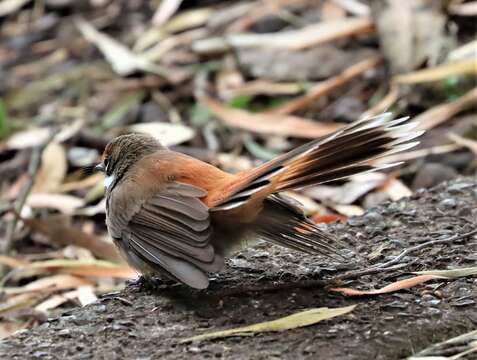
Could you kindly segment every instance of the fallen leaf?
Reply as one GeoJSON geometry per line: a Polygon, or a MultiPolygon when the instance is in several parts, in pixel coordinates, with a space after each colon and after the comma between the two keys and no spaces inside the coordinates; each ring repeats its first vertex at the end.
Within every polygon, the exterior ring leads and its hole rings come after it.
{"type": "Polygon", "coordinates": [[[330,291],[340,292],[341,293],[348,296],[373,295],[389,293],[405,289],[407,289],[431,280],[442,279],[452,279],[469,276],[477,274],[477,267],[470,267],[466,268],[443,270],[433,270],[414,272],[412,274],[418,274],[418,276],[408,278],[394,282],[382,288],[369,290],[361,290],[349,288],[331,288],[330,291]]]}
{"type": "Polygon", "coordinates": [[[2,290],[8,295],[11,295],[28,293],[42,291],[53,291],[71,288],[76,288],[80,286],[89,285],[94,285],[91,281],[75,276],[63,274],[59,275],[56,275],[39,279],[29,283],[24,286],[18,287],[6,287],[2,290]]]}
{"type": "Polygon", "coordinates": [[[397,281],[379,289],[365,290],[361,290],[349,288],[331,288],[330,291],[337,292],[347,296],[375,295],[389,293],[401,290],[410,288],[428,281],[437,279],[442,277],[432,275],[422,275],[397,281]]]}
{"type": "Polygon", "coordinates": [[[141,54],[136,54],[124,45],[107,35],[96,30],[90,23],[83,19],[80,18],[76,20],[76,25],[85,38],[96,45],[106,58],[111,65],[114,71],[123,76],[129,75],[137,71],[151,72],[160,75],[166,74],[166,71],[158,65],[151,62],[141,54]]]}
{"type": "Polygon", "coordinates": [[[477,87],[476,87],[457,99],[453,101],[435,106],[414,117],[413,121],[417,123],[418,125],[417,129],[426,130],[431,129],[439,125],[452,118],[457,114],[462,111],[473,106],[477,103],[477,87]]]}
{"type": "Polygon", "coordinates": [[[257,133],[266,134],[275,134],[285,136],[292,136],[304,138],[315,138],[326,135],[336,130],[342,126],[334,123],[321,123],[298,117],[292,116],[282,116],[274,114],[260,113],[252,113],[238,109],[229,108],[210,98],[206,97],[202,97],[198,100],[209,108],[215,115],[229,125],[242,129],[257,133]]]}
{"type": "Polygon", "coordinates": [[[30,1],[31,0],[4,0],[0,2],[0,17],[8,15],[14,13],[30,1]]]}
{"type": "Polygon", "coordinates": [[[291,50],[300,50],[312,47],[328,42],[353,35],[372,32],[374,28],[372,20],[366,17],[349,17],[342,19],[326,21],[306,26],[298,30],[283,31],[275,33],[263,34],[248,33],[236,34],[230,34],[223,37],[209,38],[197,41],[192,44],[192,49],[197,52],[202,53],[207,53],[221,51],[230,47],[258,47],[279,48],[291,50]]]}
{"type": "Polygon", "coordinates": [[[317,224],[322,223],[331,223],[339,221],[346,221],[346,217],[340,215],[334,214],[317,214],[313,216],[312,216],[311,220],[315,223],[317,224]]]}
{"type": "Polygon", "coordinates": [[[453,133],[452,133],[448,135],[449,138],[457,144],[466,147],[470,150],[476,155],[477,155],[477,141],[467,138],[465,138],[453,133]]]}
{"type": "Polygon", "coordinates": [[[443,270],[431,270],[425,271],[413,272],[414,274],[425,275],[433,275],[435,276],[449,278],[449,279],[468,276],[475,275],[477,274],[477,267],[466,267],[468,268],[463,268],[443,270]]]}
{"type": "Polygon", "coordinates": [[[378,55],[364,60],[349,67],[339,74],[319,83],[311,88],[303,95],[287,102],[266,112],[270,114],[289,114],[299,109],[301,109],[317,101],[318,98],[325,95],[339,87],[347,83],[351,80],[369,70],[375,67],[383,62],[383,58],[378,55]]]}
{"type": "Polygon", "coordinates": [[[182,2],[182,0],[171,0],[167,1],[162,1],[154,14],[152,19],[152,23],[156,26],[159,26],[163,24],[177,11],[180,6],[182,2]]]}
{"type": "Polygon", "coordinates": [[[442,80],[450,76],[472,74],[477,74],[477,59],[471,59],[469,60],[465,60],[452,62],[421,70],[400,75],[394,77],[393,80],[401,84],[407,84],[427,82],[442,80]]]}
{"type": "Polygon", "coordinates": [[[448,9],[449,13],[460,16],[476,16],[477,14],[477,1],[472,1],[464,3],[453,1],[455,2],[450,2],[448,9]]]}
{"type": "Polygon", "coordinates": [[[57,210],[63,214],[68,215],[72,215],[76,210],[84,205],[84,200],[78,197],[70,195],[61,194],[39,193],[33,193],[28,196],[26,203],[27,205],[33,208],[46,208],[53,209],[57,210]]]}
{"type": "Polygon", "coordinates": [[[412,71],[425,62],[435,63],[445,48],[446,40],[446,16],[443,12],[441,4],[435,1],[419,0],[407,1],[392,0],[388,1],[371,1],[372,13],[379,37],[380,49],[390,64],[393,73],[400,73],[412,71]]]}
{"type": "Polygon", "coordinates": [[[18,269],[20,273],[24,271],[28,273],[33,272],[33,273],[54,272],[81,276],[104,277],[108,277],[125,279],[129,279],[137,277],[137,272],[128,266],[101,260],[84,260],[62,259],[52,259],[54,260],[39,261],[33,262],[18,269]]]}
{"type": "Polygon", "coordinates": [[[41,165],[36,175],[34,184],[32,189],[32,193],[46,193],[55,192],[59,187],[65,178],[67,171],[67,161],[64,147],[56,142],[50,142],[43,151],[41,159],[41,165]]]}
{"type": "Polygon", "coordinates": [[[393,178],[388,178],[383,186],[380,190],[381,191],[387,194],[389,198],[393,201],[397,201],[405,197],[410,197],[412,194],[412,192],[404,183],[397,179],[393,178]]]}
{"type": "Polygon", "coordinates": [[[82,190],[92,187],[99,183],[103,183],[104,178],[104,174],[98,172],[89,176],[88,176],[83,179],[76,181],[72,181],[61,184],[56,191],[59,192],[64,193],[73,191],[82,190]]]}
{"type": "Polygon", "coordinates": [[[187,338],[180,340],[180,343],[183,343],[195,341],[200,341],[221,338],[236,336],[252,336],[259,333],[268,332],[283,331],[308,326],[315,324],[321,321],[345,314],[350,312],[354,309],[356,305],[352,305],[347,307],[335,308],[329,308],[325,307],[312,309],[293,314],[285,317],[274,320],[255,324],[248,326],[226,330],[208,333],[187,338]]]}
{"type": "Polygon", "coordinates": [[[61,245],[74,245],[88,249],[98,258],[119,262],[123,261],[117,251],[113,243],[105,240],[101,237],[86,233],[75,227],[67,225],[56,217],[45,219],[30,219],[22,218],[22,221],[33,230],[47,237],[53,243],[61,245]]]}
{"type": "Polygon", "coordinates": [[[12,296],[7,299],[0,304],[0,315],[3,316],[7,313],[25,308],[30,307],[36,303],[40,297],[38,294],[30,293],[25,293],[13,296],[12,296]]]}
{"type": "Polygon", "coordinates": [[[449,52],[446,59],[448,61],[455,61],[474,58],[477,53],[477,40],[473,40],[449,52]]]}
{"type": "Polygon", "coordinates": [[[161,142],[161,144],[167,147],[177,145],[190,140],[195,136],[195,132],[192,128],[185,125],[180,124],[176,124],[161,122],[149,122],[145,123],[140,123],[129,126],[130,131],[148,134],[154,137],[161,142]]]}

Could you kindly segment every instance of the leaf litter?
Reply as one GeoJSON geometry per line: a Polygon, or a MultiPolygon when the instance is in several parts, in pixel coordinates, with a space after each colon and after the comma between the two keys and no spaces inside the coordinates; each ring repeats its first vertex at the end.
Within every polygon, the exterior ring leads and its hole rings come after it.
{"type": "MultiPolygon", "coordinates": [[[[29,1],[7,0],[0,3],[0,14],[6,41],[0,45],[0,65],[7,75],[0,91],[0,171],[19,154],[27,154],[50,139],[52,129],[58,131],[41,154],[39,170],[32,177],[27,175],[26,163],[8,180],[0,180],[2,220],[0,230],[16,216],[7,210],[13,194],[19,194],[19,185],[34,181],[21,212],[22,221],[15,228],[14,252],[5,254],[0,262],[6,269],[29,268],[31,276],[3,278],[7,287],[19,291],[34,283],[27,292],[32,298],[17,298],[18,304],[34,304],[43,311],[50,311],[69,303],[72,297],[82,305],[93,301],[102,283],[94,277],[110,277],[112,289],[133,272],[122,264],[111,242],[105,238],[102,176],[85,173],[68,155],[75,148],[94,149],[99,155],[109,139],[124,132],[137,131],[154,133],[163,143],[226,169],[244,170],[258,164],[267,158],[337,129],[355,117],[354,106],[371,115],[390,109],[398,114],[413,114],[430,133],[445,128],[450,136],[444,136],[440,145],[420,148],[405,154],[394,155],[381,161],[411,161],[410,165],[392,174],[383,174],[380,181],[351,179],[343,183],[330,184],[331,196],[319,187],[295,193],[316,222],[342,221],[364,212],[373,201],[397,200],[412,195],[409,186],[419,164],[430,159],[450,157],[454,164],[462,154],[473,155],[475,136],[454,131],[461,114],[475,114],[475,84],[468,86],[475,74],[475,59],[467,55],[474,45],[459,34],[445,34],[454,38],[448,47],[440,47],[446,40],[438,30],[431,34],[436,43],[424,42],[427,19],[438,25],[450,19],[424,6],[410,18],[419,26],[399,28],[404,39],[412,30],[417,40],[414,44],[387,40],[378,12],[360,1],[326,1],[323,6],[296,1],[258,2],[193,6],[180,1],[161,2],[159,6],[144,3],[145,11],[92,1],[82,10],[64,4],[73,17],[66,16],[52,4],[43,9],[29,1]],[[289,64],[292,79],[286,82],[265,73],[263,78],[251,76],[239,64],[227,65],[237,52],[271,48],[292,54],[298,59],[308,50],[324,48],[334,49],[344,47],[346,51],[371,50],[376,54],[361,61],[346,63],[342,71],[320,78],[293,79],[293,74],[308,64],[289,64]],[[79,246],[88,252],[94,261],[67,259],[61,250],[69,246],[79,246]],[[47,284],[69,278],[74,286],[67,290],[51,287],[46,293],[42,289],[42,278],[47,284]],[[388,77],[384,70],[411,54],[405,70],[388,77]],[[445,82],[462,85],[457,97],[445,93],[445,82]],[[24,262],[32,255],[45,251],[45,246],[52,258],[24,262]],[[203,110],[201,121],[194,122],[188,115],[201,106],[203,110]],[[402,45],[415,47],[413,51],[402,51],[402,45]],[[54,277],[69,274],[74,278],[54,277]],[[59,220],[58,213],[68,221],[59,220]]],[[[395,3],[396,11],[403,13],[415,5],[395,3]]],[[[452,11],[469,12],[469,8],[453,1],[452,11]]],[[[331,58],[310,67],[326,67],[338,60],[331,58]]],[[[378,259],[391,249],[390,245],[374,255],[378,259]]],[[[81,166],[92,167],[97,160],[94,156],[81,166]]],[[[383,26],[393,27],[399,22],[396,17],[383,26]]],[[[438,274],[422,274],[420,279],[438,274]]]]}

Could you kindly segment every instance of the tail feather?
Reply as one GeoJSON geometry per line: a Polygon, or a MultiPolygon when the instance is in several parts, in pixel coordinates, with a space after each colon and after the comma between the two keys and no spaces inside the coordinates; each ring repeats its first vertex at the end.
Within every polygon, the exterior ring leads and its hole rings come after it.
{"type": "Polygon", "coordinates": [[[414,130],[418,123],[404,123],[410,118],[406,117],[392,120],[392,113],[386,113],[375,117],[359,120],[322,139],[315,140],[278,157],[247,173],[240,177],[243,181],[233,188],[227,198],[221,204],[216,204],[213,210],[228,210],[242,206],[252,197],[260,197],[264,199],[271,194],[286,190],[290,190],[323,183],[345,178],[356,174],[385,168],[395,164],[388,164],[378,167],[374,165],[374,161],[385,156],[406,150],[417,145],[419,141],[411,141],[421,135],[422,131],[414,130]]]}

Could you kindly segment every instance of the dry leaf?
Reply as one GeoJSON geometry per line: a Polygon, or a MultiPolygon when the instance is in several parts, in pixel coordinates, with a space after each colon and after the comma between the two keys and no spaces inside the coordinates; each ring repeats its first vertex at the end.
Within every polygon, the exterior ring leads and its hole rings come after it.
{"type": "Polygon", "coordinates": [[[466,147],[470,150],[476,155],[477,155],[477,141],[471,139],[465,138],[453,133],[452,133],[448,135],[449,138],[457,144],[466,147]]]}
{"type": "Polygon", "coordinates": [[[398,0],[388,0],[386,1],[375,1],[371,2],[373,18],[375,22],[379,36],[381,50],[389,62],[394,73],[411,72],[427,60],[434,64],[445,45],[445,35],[446,17],[439,2],[423,0],[404,1],[398,0]]]}
{"type": "Polygon", "coordinates": [[[28,265],[18,269],[20,274],[23,272],[32,273],[55,272],[82,276],[103,277],[119,278],[124,279],[129,279],[137,277],[137,272],[128,266],[100,260],[84,260],[62,259],[52,259],[54,260],[39,261],[28,264],[28,265]]]}
{"type": "Polygon", "coordinates": [[[43,151],[41,159],[41,165],[36,175],[34,185],[32,189],[32,193],[47,193],[56,191],[62,183],[67,172],[67,161],[64,147],[56,142],[50,142],[43,151]]]}
{"type": "Polygon", "coordinates": [[[25,308],[31,307],[39,298],[39,294],[29,293],[21,294],[9,297],[6,301],[2,301],[0,305],[0,315],[3,316],[7,313],[13,311],[25,308]]]}
{"type": "Polygon", "coordinates": [[[120,262],[123,261],[119,255],[113,243],[105,240],[103,238],[90,234],[88,234],[75,227],[66,225],[67,224],[55,217],[43,220],[39,219],[22,219],[23,222],[33,230],[47,237],[53,243],[61,245],[74,245],[85,248],[91,251],[96,257],[108,260],[120,262]]]}
{"type": "Polygon", "coordinates": [[[344,19],[322,22],[306,26],[299,30],[283,31],[275,33],[263,34],[248,33],[238,34],[231,34],[224,37],[216,38],[209,38],[194,42],[192,46],[193,50],[200,53],[207,53],[221,51],[230,47],[256,47],[279,48],[291,50],[300,50],[312,47],[341,38],[359,34],[371,32],[374,28],[372,20],[366,17],[349,17],[344,19]]]}
{"type": "Polygon", "coordinates": [[[450,76],[470,74],[477,74],[477,61],[474,57],[474,59],[458,61],[450,63],[447,63],[433,67],[397,76],[392,79],[398,83],[405,84],[428,82],[441,80],[450,76]]]}
{"type": "Polygon", "coordinates": [[[477,87],[476,87],[454,101],[436,106],[420,114],[413,119],[414,122],[418,123],[418,129],[425,130],[433,128],[452,118],[461,111],[473,106],[477,103],[477,87]]]}
{"type": "Polygon", "coordinates": [[[407,289],[431,280],[440,279],[451,279],[469,276],[477,274],[477,267],[469,267],[467,268],[445,270],[431,270],[427,271],[413,272],[414,274],[418,274],[418,276],[413,277],[397,281],[379,289],[366,290],[362,290],[347,288],[333,288],[329,290],[341,293],[348,296],[373,295],[389,293],[404,289],[407,289]]]}
{"type": "Polygon", "coordinates": [[[123,76],[129,75],[137,71],[151,72],[159,75],[163,75],[167,72],[158,65],[151,62],[142,54],[135,54],[127,47],[109,36],[98,31],[88,22],[83,19],[77,19],[76,24],[79,29],[85,38],[96,45],[111,65],[114,71],[123,76]]]}
{"type": "Polygon", "coordinates": [[[0,17],[10,14],[14,13],[26,4],[32,0],[4,0],[0,2],[0,17]]]}
{"type": "Polygon", "coordinates": [[[466,267],[468,268],[463,268],[443,270],[433,270],[414,272],[414,274],[425,275],[430,275],[447,278],[451,279],[453,278],[464,277],[468,276],[475,275],[477,274],[477,267],[466,267]]]}
{"type": "Polygon", "coordinates": [[[180,124],[176,124],[161,122],[149,122],[145,123],[140,123],[132,125],[129,128],[130,131],[148,134],[154,137],[161,142],[161,144],[167,147],[177,145],[184,142],[191,140],[195,136],[195,132],[192,128],[185,125],[180,124]]]}
{"type": "Polygon", "coordinates": [[[421,275],[401,280],[390,284],[384,287],[379,289],[365,290],[361,290],[349,288],[331,288],[330,291],[338,292],[344,295],[350,296],[373,295],[389,293],[401,290],[410,288],[428,281],[437,279],[441,277],[439,277],[432,275],[421,275]]]}
{"type": "Polygon", "coordinates": [[[408,197],[412,195],[412,192],[404,183],[397,179],[393,178],[389,178],[385,183],[385,184],[381,189],[381,191],[387,194],[389,198],[393,201],[397,201],[405,197],[408,197]]]}
{"type": "Polygon", "coordinates": [[[94,285],[91,281],[78,277],[70,275],[63,274],[59,275],[56,275],[39,279],[29,283],[24,286],[18,287],[6,287],[2,290],[8,295],[21,294],[40,291],[53,291],[71,288],[76,288],[80,286],[89,285],[94,285]]]}
{"type": "Polygon", "coordinates": [[[104,178],[104,174],[100,173],[95,173],[81,180],[68,182],[60,185],[57,191],[62,193],[86,189],[94,186],[99,183],[103,183],[104,178]]]}
{"type": "Polygon", "coordinates": [[[476,16],[477,14],[477,1],[472,1],[464,3],[454,1],[449,4],[448,9],[449,13],[460,16],[476,16]]]}
{"type": "Polygon", "coordinates": [[[242,110],[229,108],[210,98],[206,97],[202,97],[198,100],[209,108],[215,115],[231,126],[257,133],[266,134],[275,134],[285,136],[292,136],[304,138],[315,138],[326,135],[336,130],[342,126],[334,123],[321,123],[298,117],[292,116],[284,116],[272,114],[260,113],[252,113],[242,110]]]}
{"type": "Polygon", "coordinates": [[[161,2],[153,17],[152,22],[155,26],[159,26],[163,24],[177,11],[180,6],[182,2],[182,0],[171,0],[167,1],[161,1],[161,2]]]}
{"type": "Polygon", "coordinates": [[[33,208],[46,208],[53,209],[57,210],[63,214],[68,215],[72,215],[76,210],[84,205],[84,200],[78,197],[70,195],[60,194],[38,193],[33,193],[28,196],[26,203],[27,205],[33,208]]]}
{"type": "Polygon", "coordinates": [[[325,95],[339,87],[347,83],[354,78],[373,68],[382,63],[383,59],[382,57],[378,55],[362,61],[349,67],[339,74],[319,83],[311,88],[307,93],[297,98],[291,100],[267,112],[270,114],[288,114],[305,107],[316,101],[320,97],[325,95]]]}
{"type": "Polygon", "coordinates": [[[348,307],[334,308],[327,308],[327,307],[311,309],[271,321],[259,323],[248,326],[232,329],[208,333],[187,338],[180,341],[180,343],[195,341],[200,341],[221,338],[236,336],[252,336],[259,333],[274,331],[283,331],[312,325],[324,320],[343,315],[352,311],[356,305],[346,306],[348,307]]]}

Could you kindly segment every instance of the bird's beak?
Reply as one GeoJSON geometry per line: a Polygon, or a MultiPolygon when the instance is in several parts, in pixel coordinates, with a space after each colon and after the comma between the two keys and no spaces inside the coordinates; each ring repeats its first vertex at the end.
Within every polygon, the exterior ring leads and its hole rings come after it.
{"type": "Polygon", "coordinates": [[[105,170],[104,165],[101,161],[101,163],[97,164],[94,168],[95,171],[104,172],[105,170]]]}

